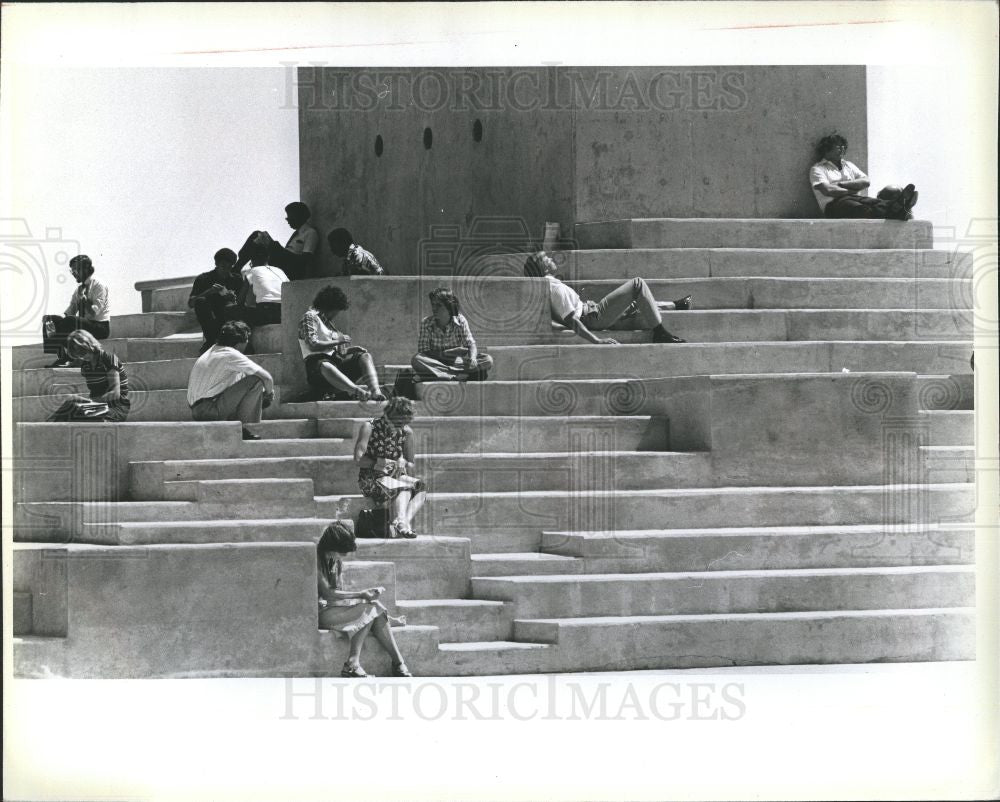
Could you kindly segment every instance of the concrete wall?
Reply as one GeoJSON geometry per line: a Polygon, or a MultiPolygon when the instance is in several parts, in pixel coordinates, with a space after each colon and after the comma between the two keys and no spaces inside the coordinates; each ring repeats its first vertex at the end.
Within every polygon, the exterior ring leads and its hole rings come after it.
{"type": "MultiPolygon", "coordinates": [[[[559,222],[566,237],[576,222],[625,217],[811,217],[818,213],[806,180],[816,138],[837,128],[851,139],[851,159],[867,167],[865,67],[782,67],[439,69],[378,70],[303,67],[298,74],[301,196],[314,209],[314,221],[324,236],[334,226],[345,226],[395,274],[408,274],[459,262],[478,247],[517,249],[541,240],[545,221],[559,222]],[[475,122],[482,123],[482,141],[474,141],[475,122]],[[381,136],[382,156],[376,155],[376,138],[381,136]],[[425,147],[424,133],[431,131],[430,148],[425,147]]],[[[322,271],[329,276],[341,270],[323,243],[322,271]]]]}

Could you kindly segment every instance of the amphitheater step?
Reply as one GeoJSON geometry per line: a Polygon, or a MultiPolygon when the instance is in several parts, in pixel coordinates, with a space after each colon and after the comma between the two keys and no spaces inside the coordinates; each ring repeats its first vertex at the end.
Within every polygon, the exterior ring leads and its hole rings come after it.
{"type": "Polygon", "coordinates": [[[496,347],[491,353],[496,361],[495,380],[580,379],[614,375],[624,378],[741,374],[773,374],[841,372],[845,369],[854,372],[920,371],[946,373],[956,366],[956,353],[971,353],[972,343],[963,341],[927,341],[899,342],[840,341],[834,342],[649,344],[602,347],[582,343],[578,345],[496,347]]]}
{"type": "Polygon", "coordinates": [[[770,569],[967,564],[973,561],[975,529],[970,525],[930,526],[841,525],[837,526],[788,526],[615,531],[597,532],[545,532],[541,538],[544,552],[575,558],[581,573],[639,573],[655,571],[750,570],[770,569]]]}
{"type": "Polygon", "coordinates": [[[976,467],[975,448],[971,446],[921,446],[920,451],[924,466],[924,476],[931,482],[967,482],[971,483],[975,481],[976,467]]]}
{"type": "MultiPolygon", "coordinates": [[[[654,279],[646,281],[652,293],[659,301],[668,301],[691,294],[697,309],[760,309],[805,310],[819,309],[890,310],[946,310],[964,313],[970,328],[972,313],[971,281],[967,279],[909,279],[729,278],[705,279],[654,279]]],[[[583,299],[598,301],[621,284],[613,280],[594,280],[581,282],[570,282],[583,299]]]]}
{"type": "Polygon", "coordinates": [[[466,599],[422,599],[397,602],[397,611],[407,617],[407,624],[430,625],[439,627],[439,639],[441,643],[509,640],[511,636],[511,621],[509,615],[505,616],[505,605],[501,602],[466,599]]]}
{"type": "Polygon", "coordinates": [[[193,311],[162,311],[156,312],[112,316],[110,323],[110,331],[112,336],[119,339],[138,338],[158,338],[181,332],[189,332],[197,329],[197,322],[193,311]]]}
{"type": "Polygon", "coordinates": [[[930,426],[929,437],[931,446],[970,446],[974,444],[975,427],[974,422],[974,413],[970,410],[935,410],[927,413],[930,426]]]}
{"type": "Polygon", "coordinates": [[[915,220],[906,222],[878,220],[673,218],[644,218],[582,223],[575,224],[574,234],[577,246],[584,249],[607,248],[717,248],[722,247],[784,249],[790,248],[801,249],[924,249],[932,247],[932,226],[929,221],[915,220]]]}
{"type": "MultiPolygon", "coordinates": [[[[968,660],[975,658],[975,617],[973,608],[931,608],[919,609],[650,616],[515,620],[515,637],[551,644],[547,671],[593,671],[737,666],[968,660]]],[[[489,664],[498,673],[517,673],[515,668],[504,670],[502,665],[489,664]]],[[[486,669],[485,660],[474,668],[486,669]]]]}
{"type": "MultiPolygon", "coordinates": [[[[609,279],[623,281],[636,277],[652,279],[728,277],[862,278],[971,278],[971,258],[966,254],[934,249],[756,248],[667,247],[661,248],[599,249],[555,252],[551,254],[560,267],[559,275],[565,280],[583,281],[609,279]]],[[[498,273],[518,274],[528,254],[504,255],[483,258],[477,264],[486,263],[498,273]]]]}
{"type": "Polygon", "coordinates": [[[920,409],[928,411],[971,411],[974,407],[974,386],[972,373],[956,373],[949,375],[918,375],[917,380],[918,397],[920,402],[920,409]]]}
{"type": "Polygon", "coordinates": [[[584,561],[571,556],[539,552],[529,552],[525,553],[474,553],[471,558],[471,571],[473,577],[505,576],[510,575],[565,574],[584,573],[584,561]]]}
{"type": "Polygon", "coordinates": [[[258,479],[211,479],[187,481],[170,481],[164,483],[164,500],[184,500],[206,504],[245,505],[248,509],[263,503],[278,501],[310,503],[314,495],[313,483],[311,479],[294,478],[288,479],[256,478],[258,479]]]}
{"type": "Polygon", "coordinates": [[[308,441],[316,437],[317,430],[316,421],[307,419],[283,419],[281,420],[266,420],[257,425],[255,430],[265,440],[261,441],[247,441],[247,445],[252,446],[272,440],[308,441]]]}
{"type": "Polygon", "coordinates": [[[563,576],[485,577],[472,579],[472,597],[513,603],[516,618],[615,616],[635,615],[813,611],[971,606],[974,602],[974,565],[952,565],[832,569],[788,569],[756,571],[707,571],[637,574],[598,574],[563,576]]]}
{"type": "MultiPolygon", "coordinates": [[[[414,433],[414,449],[416,454],[433,454],[517,452],[522,454],[581,450],[581,439],[589,432],[606,444],[607,450],[624,451],[665,450],[668,442],[668,425],[666,417],[634,416],[576,416],[569,420],[548,416],[509,415],[481,416],[441,415],[429,414],[416,417],[410,425],[414,433]]],[[[355,437],[359,428],[368,419],[360,418],[319,419],[316,432],[322,437],[355,437]]],[[[427,413],[435,412],[428,403],[427,413]]]]}
{"type": "Polygon", "coordinates": [[[16,590],[13,593],[13,623],[12,621],[13,635],[16,637],[28,636],[32,634],[33,630],[32,601],[32,592],[23,590],[20,591],[16,590]]]}
{"type": "MultiPolygon", "coordinates": [[[[933,309],[910,310],[904,309],[728,309],[724,310],[695,310],[680,312],[666,311],[663,316],[663,324],[669,331],[692,342],[765,342],[847,340],[881,341],[930,339],[969,340],[973,333],[972,313],[967,310],[933,309]]],[[[650,343],[650,332],[614,329],[610,336],[624,344],[650,343]]],[[[571,344],[577,335],[569,329],[557,325],[552,339],[539,337],[534,344],[571,344]]]]}

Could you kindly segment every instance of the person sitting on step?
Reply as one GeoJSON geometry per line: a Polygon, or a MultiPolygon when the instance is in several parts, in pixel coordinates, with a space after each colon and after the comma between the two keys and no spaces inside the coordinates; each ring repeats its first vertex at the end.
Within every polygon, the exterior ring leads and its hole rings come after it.
{"type": "MultiPolygon", "coordinates": [[[[554,260],[542,250],[528,257],[522,269],[526,277],[544,277],[548,279],[550,308],[553,319],[565,326],[587,341],[595,344],[618,345],[618,341],[611,338],[599,338],[592,330],[622,329],[627,330],[651,330],[653,343],[685,343],[684,339],[674,336],[663,327],[660,308],[643,278],[635,278],[624,283],[597,302],[590,301],[584,302],[575,291],[556,277],[558,266],[554,260]]],[[[686,310],[691,308],[691,295],[664,305],[669,309],[686,310]]]]}
{"type": "Polygon", "coordinates": [[[100,420],[108,422],[121,422],[126,420],[130,409],[128,376],[123,363],[115,355],[104,350],[96,338],[87,330],[76,330],[67,336],[64,348],[69,359],[80,365],[82,375],[87,385],[89,397],[75,395],[65,400],[58,410],[49,418],[54,421],[81,420],[100,420]],[[106,405],[106,411],[103,407],[97,408],[98,404],[106,405]],[[92,409],[80,408],[81,404],[92,409]]]}
{"type": "Polygon", "coordinates": [[[334,319],[338,313],[350,307],[344,292],[338,287],[329,285],[319,291],[313,301],[312,307],[304,313],[298,328],[298,340],[309,385],[326,400],[340,400],[353,398],[359,401],[384,401],[385,397],[381,392],[373,359],[364,347],[350,345],[351,337],[336,330],[334,319]]]}
{"type": "Polygon", "coordinates": [[[856,218],[909,220],[913,217],[911,210],[916,203],[919,195],[912,183],[901,189],[896,186],[887,186],[879,192],[877,198],[867,197],[870,182],[866,174],[851,162],[843,158],[848,146],[846,138],[837,133],[822,137],[816,147],[817,162],[810,169],[809,180],[815,197],[821,211],[826,218],[856,218]]]}
{"type": "Polygon", "coordinates": [[[308,224],[311,214],[309,207],[304,203],[297,201],[285,206],[286,222],[295,231],[284,247],[274,240],[267,231],[253,231],[239,251],[236,269],[241,270],[249,262],[255,245],[263,247],[267,258],[272,264],[282,269],[291,281],[307,278],[315,271],[319,240],[319,235],[315,228],[308,224]]]}
{"type": "Polygon", "coordinates": [[[411,365],[417,377],[424,381],[442,380],[477,381],[486,379],[488,371],[493,367],[493,359],[488,355],[478,353],[477,346],[466,319],[460,312],[459,302],[454,293],[445,288],[437,288],[429,294],[432,314],[421,320],[418,342],[418,353],[411,359],[411,365]]]}
{"type": "Polygon", "coordinates": [[[236,304],[227,308],[225,312],[228,320],[241,320],[254,327],[281,323],[281,306],[282,284],[288,282],[288,277],[281,269],[268,264],[267,251],[262,245],[256,244],[250,248],[250,267],[243,270],[244,281],[236,304]],[[253,299],[253,306],[246,302],[253,299]]]}
{"type": "Polygon", "coordinates": [[[81,254],[70,259],[69,268],[77,286],[63,315],[47,315],[43,317],[43,353],[58,354],[56,361],[47,366],[52,368],[69,366],[69,361],[63,349],[63,345],[69,333],[78,330],[85,330],[99,340],[107,339],[110,335],[109,293],[106,285],[93,277],[94,267],[89,256],[81,254]]]}
{"type": "Polygon", "coordinates": [[[381,417],[364,423],[359,430],[354,449],[354,458],[359,466],[359,485],[361,492],[381,506],[390,506],[391,512],[390,537],[416,538],[411,521],[424,502],[426,493],[424,483],[410,474],[413,467],[413,433],[409,424],[413,418],[413,401],[397,395],[388,402],[381,417]]]}
{"type": "Polygon", "coordinates": [[[262,438],[246,427],[261,422],[262,409],[270,405],[274,397],[274,382],[270,373],[243,354],[248,344],[250,333],[249,327],[243,321],[229,321],[221,327],[216,343],[196,360],[189,376],[187,396],[193,419],[199,421],[240,420],[243,425],[243,440],[258,440],[262,438]]]}
{"type": "Polygon", "coordinates": [[[342,259],[342,275],[384,275],[385,271],[373,254],[363,248],[355,242],[350,232],[344,228],[338,228],[330,231],[327,238],[330,249],[334,256],[342,259]]]}
{"type": "Polygon", "coordinates": [[[225,321],[230,318],[226,315],[227,309],[236,304],[236,295],[240,290],[243,283],[238,273],[233,270],[238,257],[230,248],[222,248],[214,254],[215,269],[200,274],[195,278],[187,306],[194,310],[203,334],[203,342],[199,353],[203,353],[216,342],[219,330],[225,321]]]}
{"type": "Polygon", "coordinates": [[[349,638],[349,653],[340,675],[346,678],[361,678],[369,676],[360,665],[360,655],[369,631],[392,660],[392,675],[398,677],[411,677],[391,630],[392,625],[405,626],[405,617],[391,617],[387,609],[378,599],[386,590],[382,587],[374,587],[359,591],[343,590],[342,569],[343,560],[356,551],[355,535],[342,522],[332,522],[324,531],[317,545],[317,568],[319,611],[319,628],[341,634],[349,638]]]}

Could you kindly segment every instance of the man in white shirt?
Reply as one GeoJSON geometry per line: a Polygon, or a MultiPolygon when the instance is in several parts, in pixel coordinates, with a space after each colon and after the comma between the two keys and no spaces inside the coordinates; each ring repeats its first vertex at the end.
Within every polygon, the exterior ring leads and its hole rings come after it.
{"type": "Polygon", "coordinates": [[[868,197],[867,192],[870,182],[866,174],[851,162],[843,158],[847,150],[847,139],[837,133],[821,138],[816,149],[819,160],[810,168],[810,183],[820,209],[826,218],[861,218],[907,220],[912,219],[911,211],[919,195],[912,183],[904,188],[887,187],[880,191],[877,198],[868,197]]]}
{"type": "Polygon", "coordinates": [[[263,411],[274,399],[274,383],[271,374],[245,356],[243,352],[248,344],[250,332],[246,324],[240,321],[229,321],[222,326],[215,344],[196,360],[189,377],[187,398],[194,421],[240,420],[243,424],[243,440],[259,440],[260,436],[248,429],[246,425],[260,422],[263,411]]]}
{"type": "MultiPolygon", "coordinates": [[[[630,330],[651,329],[654,343],[685,343],[684,339],[674,336],[662,326],[662,317],[659,307],[646,282],[640,277],[626,282],[597,302],[591,301],[584,302],[575,291],[555,277],[559,265],[542,250],[528,257],[523,269],[526,277],[544,277],[548,279],[551,314],[554,320],[574,330],[580,337],[594,344],[617,345],[618,341],[611,338],[600,338],[591,331],[615,328],[630,330]]],[[[685,310],[691,307],[691,295],[667,304],[667,308],[685,310]]]]}
{"type": "Polygon", "coordinates": [[[282,284],[289,281],[288,277],[281,269],[268,264],[265,249],[258,244],[250,247],[251,259],[251,266],[242,271],[246,284],[240,293],[239,303],[224,310],[227,320],[241,320],[254,327],[281,323],[281,300],[282,284]],[[246,303],[252,295],[253,305],[246,303]]]}
{"type": "Polygon", "coordinates": [[[90,256],[80,254],[69,261],[69,268],[77,286],[63,315],[47,315],[43,317],[43,353],[58,353],[58,359],[47,367],[63,367],[70,364],[63,348],[67,335],[78,328],[87,331],[100,341],[110,336],[110,319],[109,296],[107,286],[93,277],[94,269],[90,256]]]}

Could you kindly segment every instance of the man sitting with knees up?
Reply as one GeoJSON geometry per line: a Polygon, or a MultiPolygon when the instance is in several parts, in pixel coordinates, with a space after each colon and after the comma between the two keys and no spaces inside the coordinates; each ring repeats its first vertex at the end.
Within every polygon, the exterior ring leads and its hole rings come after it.
{"type": "Polygon", "coordinates": [[[219,332],[216,343],[197,359],[189,377],[187,398],[194,421],[240,420],[243,424],[243,439],[258,441],[261,437],[246,427],[260,422],[263,408],[269,406],[274,397],[274,385],[272,375],[243,354],[249,341],[250,329],[243,321],[231,321],[224,324],[219,332]]]}

